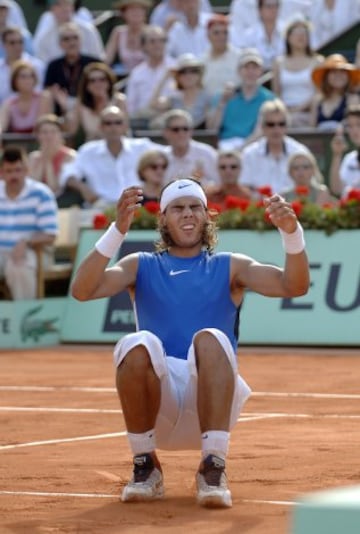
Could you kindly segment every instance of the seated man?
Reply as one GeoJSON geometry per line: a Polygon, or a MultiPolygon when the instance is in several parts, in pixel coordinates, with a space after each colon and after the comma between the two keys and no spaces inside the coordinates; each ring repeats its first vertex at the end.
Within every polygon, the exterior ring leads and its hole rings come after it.
{"type": "Polygon", "coordinates": [[[51,247],[58,232],[57,213],[57,205],[54,195],[46,185],[27,177],[27,164],[25,152],[20,147],[6,147],[3,152],[0,171],[1,176],[0,185],[0,273],[4,275],[11,294],[14,300],[25,299],[32,299],[36,297],[36,281],[37,259],[34,247],[38,245],[48,245],[47,252],[44,256],[45,268],[52,260],[51,247]]]}
{"type": "Polygon", "coordinates": [[[191,116],[186,110],[174,109],[167,112],[164,116],[164,123],[163,136],[169,145],[163,148],[168,158],[169,162],[165,175],[165,183],[177,178],[190,175],[194,176],[204,185],[219,182],[216,166],[217,158],[217,151],[210,145],[192,139],[193,127],[193,121],[191,116]]]}
{"type": "Polygon", "coordinates": [[[247,200],[251,200],[254,195],[250,189],[240,183],[241,171],[241,159],[240,154],[236,151],[220,151],[218,155],[217,166],[220,179],[220,185],[211,185],[205,189],[206,195],[209,203],[215,204],[222,210],[229,208],[228,201],[228,197],[235,197],[247,200]]]}
{"type": "Polygon", "coordinates": [[[64,166],[60,178],[60,185],[79,192],[83,200],[83,207],[100,207],[115,204],[122,191],[127,187],[140,184],[137,169],[138,160],[145,150],[159,147],[146,138],[131,139],[125,136],[128,129],[128,122],[123,112],[117,106],[109,106],[101,112],[101,131],[103,139],[86,142],[80,147],[74,161],[64,166]]]}

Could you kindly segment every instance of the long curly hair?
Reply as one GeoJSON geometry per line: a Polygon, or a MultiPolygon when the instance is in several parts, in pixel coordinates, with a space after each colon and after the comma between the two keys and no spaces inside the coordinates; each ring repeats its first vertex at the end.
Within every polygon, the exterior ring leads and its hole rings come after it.
{"type": "MultiPolygon", "coordinates": [[[[202,235],[202,247],[210,253],[213,253],[218,240],[217,230],[217,226],[215,221],[210,218],[205,222],[202,235]]],[[[176,245],[170,233],[166,224],[160,216],[158,220],[157,229],[160,235],[160,239],[155,243],[155,248],[157,252],[164,252],[169,250],[172,246],[176,245]]]]}

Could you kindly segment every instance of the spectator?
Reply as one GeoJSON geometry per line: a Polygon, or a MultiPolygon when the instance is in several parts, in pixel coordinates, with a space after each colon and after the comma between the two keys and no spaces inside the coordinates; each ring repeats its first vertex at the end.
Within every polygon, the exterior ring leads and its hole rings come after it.
{"type": "Polygon", "coordinates": [[[314,47],[319,48],[349,27],[360,20],[360,5],[358,0],[314,0],[311,2],[310,21],[314,30],[314,47]]]}
{"type": "Polygon", "coordinates": [[[224,91],[222,95],[214,101],[214,109],[208,121],[209,127],[218,130],[219,146],[222,149],[239,149],[252,140],[252,136],[256,134],[259,110],[264,101],[274,99],[273,93],[267,89],[259,85],[259,81],[263,70],[263,61],[256,49],[244,49],[240,57],[238,65],[238,74],[242,81],[241,87],[234,92],[232,89],[224,91]]]}
{"type": "Polygon", "coordinates": [[[194,176],[205,185],[219,182],[217,171],[217,151],[212,147],[205,143],[199,142],[192,139],[193,127],[193,121],[191,116],[187,111],[174,109],[167,112],[164,118],[164,123],[163,136],[168,144],[164,149],[169,161],[169,165],[166,170],[165,179],[166,183],[177,178],[187,176],[194,176]]]}
{"type": "MultiPolygon", "coordinates": [[[[11,15],[11,9],[13,5],[9,0],[0,0],[0,35],[10,26],[14,24],[11,15]]],[[[33,39],[31,34],[25,26],[18,26],[18,28],[21,33],[23,39],[24,45],[24,49],[28,54],[33,55],[34,50],[33,45],[33,39]]],[[[2,40],[0,40],[0,58],[4,58],[5,52],[2,40]]]]}
{"type": "Polygon", "coordinates": [[[264,69],[267,71],[271,69],[275,58],[284,52],[285,45],[283,37],[282,30],[279,19],[279,10],[280,4],[279,0],[258,0],[259,22],[249,28],[241,35],[239,35],[238,40],[232,41],[232,44],[240,48],[256,48],[262,57],[264,64],[264,69]]]}
{"type": "Polygon", "coordinates": [[[9,26],[12,26],[25,29],[28,29],[28,25],[26,20],[24,14],[23,10],[19,3],[14,0],[8,0],[9,10],[7,22],[9,26]]]}
{"type": "Polygon", "coordinates": [[[218,153],[217,164],[218,172],[220,179],[220,184],[208,186],[205,190],[207,198],[209,203],[215,204],[222,210],[229,208],[229,197],[234,197],[246,200],[250,200],[254,196],[249,188],[241,184],[241,157],[238,151],[232,150],[227,151],[221,151],[218,153]]]}
{"type": "Polygon", "coordinates": [[[22,60],[19,60],[13,64],[11,71],[11,88],[14,94],[4,101],[0,108],[0,121],[2,132],[21,133],[33,133],[36,122],[39,116],[45,113],[49,113],[52,108],[52,101],[50,93],[46,91],[37,91],[36,86],[38,82],[36,71],[32,64],[22,60]]]}
{"type": "Polygon", "coordinates": [[[1,38],[4,50],[4,57],[0,59],[0,103],[6,98],[10,96],[12,92],[10,86],[11,66],[20,59],[32,64],[32,65],[36,71],[38,82],[36,89],[41,90],[43,86],[44,74],[44,69],[45,67],[42,61],[24,51],[24,39],[20,29],[18,28],[9,26],[1,33],[1,38]]]}
{"type": "Polygon", "coordinates": [[[128,79],[126,92],[127,98],[127,108],[133,129],[142,128],[147,128],[149,120],[158,113],[150,106],[156,90],[160,96],[164,96],[168,94],[173,86],[171,81],[167,75],[169,68],[173,66],[175,61],[165,54],[166,33],[161,27],[149,26],[144,29],[142,36],[142,44],[145,56],[145,60],[133,69],[130,74],[128,79]],[[157,89],[161,83],[161,89],[157,89]]]}
{"type": "Polygon", "coordinates": [[[357,42],[356,49],[355,59],[355,63],[356,67],[360,69],[360,37],[357,42]]]}
{"type": "Polygon", "coordinates": [[[48,63],[45,77],[44,86],[51,91],[56,107],[55,111],[59,115],[65,114],[73,108],[78,91],[80,78],[85,66],[92,62],[96,62],[97,58],[90,56],[81,54],[81,33],[79,27],[73,22],[68,22],[61,25],[58,32],[59,38],[59,44],[62,50],[63,54],[59,57],[53,60],[48,63]]]}
{"type": "MultiPolygon", "coordinates": [[[[258,0],[232,0],[230,4],[230,18],[231,22],[230,29],[231,42],[236,44],[246,30],[258,24],[259,20],[258,0]]],[[[290,21],[294,14],[301,15],[306,19],[309,17],[311,0],[285,0],[280,2],[279,19],[280,26],[282,28],[290,21]]]]}
{"type": "Polygon", "coordinates": [[[138,164],[138,175],[141,182],[142,194],[143,197],[142,204],[152,201],[158,202],[159,200],[161,191],[165,184],[164,178],[168,163],[167,157],[162,150],[147,150],[140,158],[138,164]]]}
{"type": "Polygon", "coordinates": [[[213,96],[221,94],[228,85],[235,86],[239,83],[238,72],[238,63],[240,51],[231,45],[228,38],[228,17],[222,15],[216,14],[209,19],[207,25],[207,36],[210,44],[210,48],[203,57],[204,71],[203,82],[209,94],[213,96]]]}
{"type": "Polygon", "coordinates": [[[110,67],[103,63],[95,62],[87,65],[84,69],[80,80],[77,100],[74,107],[66,116],[66,130],[69,134],[74,135],[80,127],[85,136],[86,140],[99,138],[100,131],[99,127],[100,123],[100,115],[103,109],[111,105],[117,106],[126,114],[126,96],[115,89],[116,77],[110,67]]]}
{"type": "Polygon", "coordinates": [[[349,106],[346,112],[345,117],[345,125],[346,131],[355,149],[343,156],[348,147],[343,134],[343,130],[339,129],[336,133],[331,143],[332,153],[332,158],[330,170],[330,187],[332,192],[336,195],[341,196],[345,196],[351,188],[360,189],[360,104],[349,106]]]}
{"type": "Polygon", "coordinates": [[[25,152],[21,148],[8,146],[4,150],[1,163],[0,198],[0,271],[4,275],[13,300],[32,299],[36,297],[36,280],[37,258],[34,247],[39,244],[46,246],[44,257],[44,268],[52,262],[52,252],[51,247],[58,232],[56,202],[53,194],[47,186],[27,177],[28,170],[25,152]]]}
{"type": "Polygon", "coordinates": [[[273,193],[282,193],[292,187],[292,180],[288,173],[288,160],[292,153],[299,152],[309,153],[307,147],[294,139],[286,135],[286,131],[288,123],[288,117],[286,108],[281,100],[276,99],[274,100],[265,102],[260,109],[260,122],[262,127],[263,135],[260,139],[249,144],[242,152],[243,167],[242,176],[242,183],[256,191],[259,187],[269,186],[273,193]]]}
{"type": "Polygon", "coordinates": [[[79,19],[74,22],[74,0],[48,0],[48,4],[52,15],[51,22],[43,29],[39,28],[35,29],[34,42],[35,55],[47,63],[61,56],[63,52],[59,43],[59,29],[62,24],[72,21],[77,24],[81,35],[81,53],[85,55],[93,56],[99,59],[104,59],[104,49],[100,34],[93,24],[85,22],[79,19]]]}
{"type": "Polygon", "coordinates": [[[29,155],[29,173],[32,178],[45,184],[52,190],[56,197],[57,203],[60,208],[69,207],[74,204],[79,204],[79,197],[73,198],[73,190],[63,191],[59,182],[62,169],[64,165],[74,160],[76,155],[76,151],[65,145],[63,134],[61,120],[55,115],[51,114],[47,114],[39,117],[36,124],[35,131],[39,146],[38,150],[32,151],[29,155]]]}
{"type": "Polygon", "coordinates": [[[293,181],[292,188],[284,193],[284,197],[289,203],[300,197],[306,197],[308,201],[321,205],[332,203],[336,200],[331,195],[328,187],[324,184],[324,180],[315,158],[312,153],[295,152],[290,157],[288,161],[288,169],[289,175],[293,181]]]}
{"type": "Polygon", "coordinates": [[[320,92],[314,99],[312,104],[311,125],[316,126],[322,129],[332,130],[336,129],[344,118],[346,107],[353,101],[358,101],[357,95],[352,95],[351,92],[360,82],[360,69],[356,69],[354,65],[350,64],[345,57],[339,54],[332,54],[325,59],[324,62],[314,69],[312,75],[313,82],[320,92]]]}
{"type": "MultiPolygon", "coordinates": [[[[176,89],[167,96],[159,96],[163,86],[161,82],[151,101],[151,107],[159,112],[171,109],[183,109],[190,113],[192,117],[194,127],[198,129],[205,127],[211,101],[210,96],[204,88],[202,79],[203,71],[203,63],[192,54],[184,54],[178,57],[177,62],[175,66],[164,79],[165,84],[168,80],[169,74],[174,77],[176,89]]],[[[163,115],[157,117],[150,122],[150,128],[157,128],[162,126],[163,115]]]]}
{"type": "Polygon", "coordinates": [[[178,21],[173,24],[168,33],[168,43],[167,50],[170,55],[176,58],[181,55],[187,53],[191,53],[197,57],[201,57],[206,50],[210,47],[206,28],[207,22],[211,15],[210,13],[204,13],[200,11],[200,5],[199,0],[182,0],[181,7],[185,16],[185,21],[178,21]]]}
{"type": "Polygon", "coordinates": [[[290,125],[293,127],[302,127],[310,125],[310,108],[315,94],[315,90],[311,76],[313,69],[322,61],[323,57],[312,50],[310,43],[310,27],[307,21],[303,19],[296,18],[287,26],[285,36],[285,54],[276,58],[273,65],[272,89],[276,94],[286,105],[290,116],[290,125]]]}
{"type": "Polygon", "coordinates": [[[114,105],[104,109],[100,114],[100,129],[103,139],[91,141],[81,146],[74,161],[64,166],[60,180],[60,187],[68,187],[80,193],[85,207],[92,206],[103,206],[114,204],[125,187],[140,184],[137,172],[138,161],[142,153],[146,150],[159,147],[146,138],[132,139],[125,137],[128,127],[126,114],[114,105]]]}
{"type": "MultiPolygon", "coordinates": [[[[150,18],[150,24],[162,27],[166,32],[170,29],[174,22],[179,21],[177,20],[185,21],[185,17],[184,13],[182,9],[182,0],[161,0],[154,8],[151,13],[150,18]]],[[[200,12],[210,13],[213,11],[212,6],[209,0],[200,0],[200,12]]]]}
{"type": "Polygon", "coordinates": [[[106,62],[113,67],[118,74],[126,74],[131,73],[132,69],[144,61],[146,56],[145,55],[141,41],[143,33],[146,27],[147,14],[151,4],[151,0],[119,0],[113,6],[119,10],[120,14],[125,23],[114,27],[106,44],[106,62]],[[120,64],[114,64],[116,56],[119,60],[120,64]]]}

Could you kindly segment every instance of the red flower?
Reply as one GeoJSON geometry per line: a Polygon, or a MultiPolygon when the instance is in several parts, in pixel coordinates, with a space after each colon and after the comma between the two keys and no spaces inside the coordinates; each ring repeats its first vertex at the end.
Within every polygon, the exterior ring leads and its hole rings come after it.
{"type": "Polygon", "coordinates": [[[300,216],[303,209],[303,204],[301,202],[295,201],[291,203],[292,208],[294,211],[297,217],[299,217],[300,216]]]}
{"type": "Polygon", "coordinates": [[[148,201],[144,203],[144,207],[148,212],[157,215],[160,209],[160,205],[159,202],[155,201],[148,201]]]}
{"type": "Polygon", "coordinates": [[[273,193],[272,190],[271,186],[262,186],[257,189],[258,193],[262,195],[263,196],[272,196],[273,193]]]}
{"type": "Polygon", "coordinates": [[[100,214],[96,214],[93,219],[93,228],[96,229],[104,229],[109,225],[109,221],[106,215],[102,213],[98,213],[100,214]]]}
{"type": "Polygon", "coordinates": [[[296,194],[300,196],[308,196],[310,191],[308,186],[298,185],[295,189],[296,194]]]}
{"type": "Polygon", "coordinates": [[[221,213],[223,210],[221,204],[216,203],[209,201],[208,200],[207,207],[210,212],[212,211],[214,212],[221,213]]]}
{"type": "Polygon", "coordinates": [[[359,202],[360,202],[360,190],[358,189],[351,189],[348,193],[346,197],[346,200],[355,200],[359,202]]]}
{"type": "Polygon", "coordinates": [[[237,208],[241,210],[242,211],[246,211],[250,204],[250,202],[248,199],[229,195],[225,198],[225,201],[226,209],[230,209],[237,208]]]}
{"type": "Polygon", "coordinates": [[[256,208],[264,208],[264,201],[262,200],[257,200],[255,204],[256,208]]]}

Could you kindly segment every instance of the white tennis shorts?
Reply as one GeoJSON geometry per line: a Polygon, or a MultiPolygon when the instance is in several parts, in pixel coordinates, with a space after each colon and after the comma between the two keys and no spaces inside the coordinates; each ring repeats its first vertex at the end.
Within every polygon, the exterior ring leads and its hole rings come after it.
{"type": "MultiPolygon", "coordinates": [[[[192,449],[201,450],[201,434],[197,410],[197,372],[193,342],[189,348],[187,360],[181,359],[166,355],[164,348],[158,337],[148,331],[140,331],[124,336],[116,345],[114,351],[114,363],[117,368],[130,350],[139,345],[146,347],[151,359],[153,367],[161,383],[161,404],[155,426],[156,434],[156,446],[161,449],[171,450],[192,449]]],[[[224,333],[217,329],[208,328],[203,330],[212,334],[219,342],[226,354],[232,367],[234,374],[235,388],[230,420],[230,430],[235,425],[245,402],[250,395],[251,391],[244,379],[238,374],[236,357],[229,339],[224,333]]]]}

